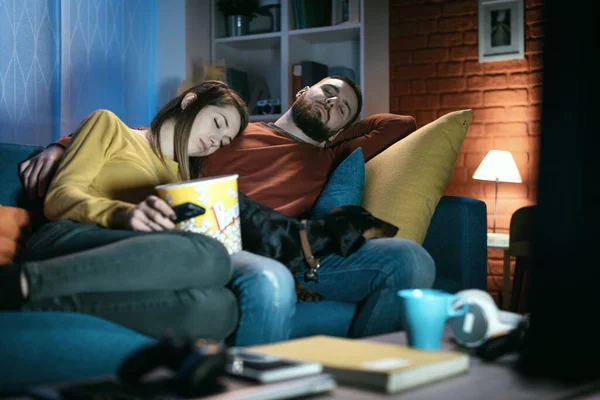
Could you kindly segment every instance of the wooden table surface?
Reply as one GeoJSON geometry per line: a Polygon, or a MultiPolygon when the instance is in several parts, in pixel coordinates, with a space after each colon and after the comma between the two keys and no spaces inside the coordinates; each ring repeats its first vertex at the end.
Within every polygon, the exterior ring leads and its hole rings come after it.
{"type": "MultiPolygon", "coordinates": [[[[517,354],[509,354],[491,363],[486,363],[476,357],[471,357],[469,371],[464,374],[392,395],[382,394],[349,387],[340,386],[328,395],[313,397],[317,399],[361,400],[386,399],[418,400],[433,399],[487,400],[496,399],[508,399],[512,400],[525,399],[600,399],[600,386],[591,384],[583,386],[571,386],[547,380],[534,381],[524,378],[515,370],[514,365],[517,359],[517,354]]],[[[405,333],[401,332],[370,338],[370,340],[406,345],[407,341],[405,333]]],[[[442,349],[458,350],[458,348],[451,340],[451,331],[446,327],[443,342],[442,349]]]]}

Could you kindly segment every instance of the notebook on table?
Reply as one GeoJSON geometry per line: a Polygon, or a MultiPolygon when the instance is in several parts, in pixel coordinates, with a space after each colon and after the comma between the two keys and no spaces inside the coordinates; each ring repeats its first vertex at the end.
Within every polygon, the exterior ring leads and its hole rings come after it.
{"type": "Polygon", "coordinates": [[[295,359],[323,363],[324,371],[331,373],[339,383],[390,393],[394,393],[448,378],[467,372],[469,368],[469,356],[463,353],[454,351],[431,351],[419,350],[400,345],[319,335],[267,345],[250,347],[248,350],[295,359]]]}

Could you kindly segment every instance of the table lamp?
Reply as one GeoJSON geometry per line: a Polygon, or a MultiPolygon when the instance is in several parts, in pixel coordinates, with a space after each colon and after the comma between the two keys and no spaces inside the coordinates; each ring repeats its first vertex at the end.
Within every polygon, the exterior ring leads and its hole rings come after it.
{"type": "Polygon", "coordinates": [[[490,150],[486,155],[481,163],[473,175],[473,179],[482,180],[495,181],[495,193],[494,212],[493,231],[495,234],[496,226],[497,205],[498,193],[498,182],[504,182],[521,183],[522,181],[519,171],[512,155],[509,151],[497,150],[490,150]]]}

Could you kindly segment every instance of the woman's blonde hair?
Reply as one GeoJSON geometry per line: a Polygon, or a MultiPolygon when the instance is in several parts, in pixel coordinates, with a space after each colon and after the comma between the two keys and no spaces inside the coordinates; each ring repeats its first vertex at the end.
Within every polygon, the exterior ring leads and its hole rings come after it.
{"type": "Polygon", "coordinates": [[[239,134],[246,128],[249,120],[249,114],[247,106],[241,97],[223,81],[211,80],[201,83],[186,90],[166,104],[156,115],[149,126],[151,135],[150,142],[155,153],[164,161],[164,155],[160,148],[160,133],[162,125],[168,120],[173,119],[175,123],[173,140],[174,158],[179,165],[179,179],[186,180],[191,180],[191,168],[188,151],[188,144],[192,126],[197,115],[204,107],[209,106],[223,107],[234,106],[240,114],[241,121],[239,134]],[[189,93],[195,93],[197,98],[184,108],[181,107],[182,100],[189,93]]]}

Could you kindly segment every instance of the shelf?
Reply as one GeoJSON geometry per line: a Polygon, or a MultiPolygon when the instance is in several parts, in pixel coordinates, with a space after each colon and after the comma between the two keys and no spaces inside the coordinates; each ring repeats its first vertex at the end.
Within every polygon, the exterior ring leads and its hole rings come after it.
{"type": "Polygon", "coordinates": [[[281,114],[267,114],[263,115],[250,115],[250,122],[258,122],[262,121],[267,122],[271,122],[275,121],[281,117],[281,114]]]}
{"type": "Polygon", "coordinates": [[[345,41],[358,41],[360,37],[360,24],[341,24],[339,25],[329,26],[314,28],[310,28],[290,31],[288,36],[298,38],[313,43],[327,43],[345,41]]]}
{"type": "Polygon", "coordinates": [[[281,34],[280,32],[271,32],[269,33],[248,35],[240,36],[226,37],[215,39],[215,43],[219,45],[225,45],[242,50],[276,49],[279,49],[281,34]]]}
{"type": "MultiPolygon", "coordinates": [[[[389,50],[387,44],[390,35],[389,0],[358,0],[361,18],[331,26],[331,20],[327,21],[328,26],[295,25],[294,0],[268,1],[280,4],[280,32],[264,32],[262,21],[256,20],[249,35],[239,36],[225,36],[227,29],[227,21],[219,11],[217,5],[219,0],[186,1],[192,6],[186,26],[186,37],[194,37],[194,46],[185,46],[186,59],[209,59],[212,63],[247,72],[249,83],[261,82],[266,84],[270,96],[260,96],[280,99],[284,114],[293,103],[294,97],[291,73],[293,65],[304,61],[314,61],[333,67],[345,67],[353,70],[357,81],[363,88],[365,102],[361,116],[390,112],[389,50]]],[[[275,122],[281,115],[253,115],[248,118],[254,122],[275,122]]],[[[316,1],[314,7],[327,3],[316,1]]],[[[252,112],[255,105],[247,104],[252,112]]]]}

